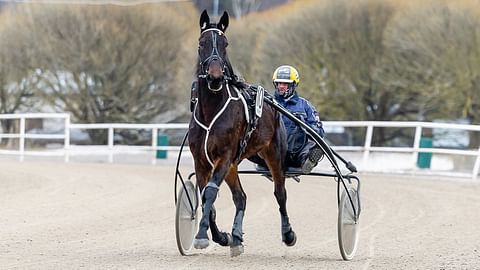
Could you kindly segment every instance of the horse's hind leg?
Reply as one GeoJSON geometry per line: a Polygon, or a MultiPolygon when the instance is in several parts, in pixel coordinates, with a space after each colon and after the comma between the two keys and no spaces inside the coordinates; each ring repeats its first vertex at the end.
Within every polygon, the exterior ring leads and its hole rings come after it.
{"type": "Polygon", "coordinates": [[[285,177],[283,171],[283,163],[281,160],[280,148],[273,145],[271,145],[264,155],[266,161],[269,168],[272,173],[273,178],[274,182],[274,194],[276,198],[277,202],[279,206],[279,210],[281,217],[281,226],[282,240],[287,246],[291,246],[295,245],[296,241],[296,235],[291,226],[289,220],[286,207],[287,193],[285,187],[285,177]]]}
{"type": "Polygon", "coordinates": [[[230,170],[226,177],[226,181],[229,186],[231,190],[233,199],[236,209],[234,221],[232,229],[232,233],[233,241],[231,245],[231,256],[238,256],[244,252],[242,241],[243,243],[243,220],[246,207],[246,195],[242,187],[238,176],[237,167],[233,166],[230,170]]]}
{"type": "Polygon", "coordinates": [[[283,178],[283,181],[275,181],[275,189],[274,194],[276,198],[279,205],[279,209],[281,216],[281,226],[282,240],[287,246],[291,246],[295,245],[296,241],[296,235],[291,226],[287,212],[286,207],[287,194],[284,183],[286,178],[283,178]]]}

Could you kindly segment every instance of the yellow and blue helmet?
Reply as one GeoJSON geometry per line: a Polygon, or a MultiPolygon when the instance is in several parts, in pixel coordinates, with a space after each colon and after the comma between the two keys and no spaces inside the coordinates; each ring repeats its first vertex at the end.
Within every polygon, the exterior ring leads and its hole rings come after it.
{"type": "Polygon", "coordinates": [[[276,90],[277,88],[277,84],[280,82],[287,83],[289,84],[288,91],[284,93],[284,98],[287,98],[293,95],[299,82],[299,74],[297,70],[293,67],[288,65],[282,65],[277,68],[274,72],[272,78],[273,84],[276,90]]]}

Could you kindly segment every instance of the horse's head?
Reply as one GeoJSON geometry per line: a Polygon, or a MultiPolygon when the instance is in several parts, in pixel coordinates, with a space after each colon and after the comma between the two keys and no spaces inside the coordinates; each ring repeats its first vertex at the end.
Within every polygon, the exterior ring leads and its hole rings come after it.
{"type": "Polygon", "coordinates": [[[231,73],[229,66],[226,50],[228,43],[227,39],[224,33],[228,26],[229,22],[229,17],[227,12],[224,12],[219,22],[215,24],[210,22],[209,16],[206,10],[204,10],[200,18],[200,28],[201,32],[199,40],[198,52],[199,58],[199,62],[197,74],[198,74],[199,78],[205,78],[208,84],[208,88],[213,91],[218,91],[222,89],[223,83],[231,73]]]}

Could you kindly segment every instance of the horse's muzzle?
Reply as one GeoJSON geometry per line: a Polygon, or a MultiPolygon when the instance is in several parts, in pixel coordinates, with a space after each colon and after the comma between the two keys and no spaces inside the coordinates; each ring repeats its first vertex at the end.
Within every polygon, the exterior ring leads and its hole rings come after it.
{"type": "Polygon", "coordinates": [[[218,80],[216,79],[221,79],[223,76],[224,75],[223,66],[219,60],[215,61],[213,61],[209,64],[207,73],[211,79],[218,80]]]}

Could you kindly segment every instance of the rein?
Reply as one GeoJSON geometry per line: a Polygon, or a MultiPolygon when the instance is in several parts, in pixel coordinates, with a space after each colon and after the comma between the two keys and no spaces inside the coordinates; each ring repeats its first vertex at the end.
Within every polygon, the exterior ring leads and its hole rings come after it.
{"type": "Polygon", "coordinates": [[[249,116],[247,104],[244,98],[238,89],[234,87],[238,97],[233,97],[231,93],[228,81],[226,81],[226,87],[228,95],[229,96],[222,108],[215,116],[211,122],[208,126],[200,122],[196,116],[196,112],[198,104],[199,104],[199,100],[196,102],[195,107],[193,112],[193,116],[195,121],[200,127],[206,131],[206,134],[204,142],[204,150],[206,158],[210,165],[214,168],[214,164],[208,154],[207,148],[207,144],[210,132],[217,119],[219,118],[226,109],[231,101],[236,101],[241,100],[244,106],[244,110],[246,118],[247,123],[249,123],[249,116]]]}

